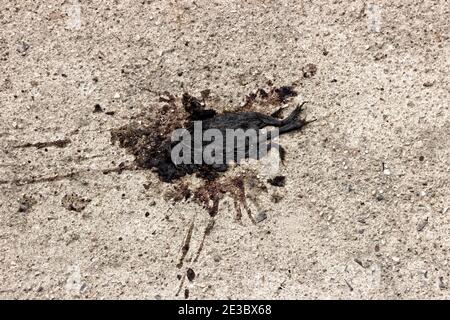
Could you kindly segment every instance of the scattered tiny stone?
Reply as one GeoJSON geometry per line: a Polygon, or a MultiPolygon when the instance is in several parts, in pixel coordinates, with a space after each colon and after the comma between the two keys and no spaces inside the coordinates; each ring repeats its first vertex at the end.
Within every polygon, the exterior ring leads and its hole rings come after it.
{"type": "Polygon", "coordinates": [[[392,260],[397,263],[400,261],[400,258],[395,256],[394,257],[393,255],[392,260]]]}
{"type": "Polygon", "coordinates": [[[66,194],[62,199],[62,206],[68,210],[71,211],[81,212],[85,209],[87,205],[87,204],[92,200],[83,198],[75,194],[66,194]]]}
{"type": "Polygon", "coordinates": [[[359,265],[362,267],[364,267],[362,261],[360,259],[356,258],[353,260],[359,265]]]}
{"type": "Polygon", "coordinates": [[[442,275],[440,278],[439,276],[439,287],[442,291],[443,290],[447,288],[447,285],[444,283],[442,275]]]}
{"type": "Polygon", "coordinates": [[[391,174],[390,170],[386,168],[387,169],[384,169],[383,173],[386,175],[390,175],[391,174]]]}
{"type": "Polygon", "coordinates": [[[17,46],[17,52],[21,54],[23,56],[25,56],[26,55],[28,50],[29,50],[30,46],[28,43],[21,41],[23,42],[20,42],[17,46]]]}
{"type": "Polygon", "coordinates": [[[428,216],[427,218],[423,220],[420,222],[419,223],[417,226],[417,231],[421,232],[419,231],[421,231],[427,226],[428,222],[428,216]]]}
{"type": "Polygon", "coordinates": [[[154,200],[152,200],[149,204],[149,206],[155,206],[156,205],[156,201],[154,200]]]}
{"type": "Polygon", "coordinates": [[[104,113],[107,115],[113,116],[115,113],[115,111],[108,111],[104,113]]]}
{"type": "Polygon", "coordinates": [[[430,87],[434,85],[434,82],[430,81],[428,81],[422,84],[424,85],[422,86],[426,87],[430,87]]]}
{"type": "Polygon", "coordinates": [[[19,201],[19,205],[18,212],[21,213],[27,213],[32,207],[34,205],[37,203],[33,198],[24,195],[19,201]]]}
{"type": "Polygon", "coordinates": [[[317,66],[314,64],[310,63],[305,66],[304,66],[302,70],[303,72],[303,76],[304,78],[308,78],[312,77],[316,74],[317,70],[317,66]]]}
{"type": "Polygon", "coordinates": [[[259,223],[267,219],[267,216],[266,211],[261,211],[263,212],[260,212],[256,215],[255,220],[258,224],[259,223]]]}
{"type": "Polygon", "coordinates": [[[210,89],[206,89],[204,90],[203,90],[200,92],[203,99],[207,99],[209,96],[211,92],[211,90],[210,89]]]}
{"type": "Polygon", "coordinates": [[[380,201],[384,200],[384,196],[380,193],[378,195],[377,193],[376,200],[380,201]]]}
{"type": "Polygon", "coordinates": [[[446,214],[448,212],[449,208],[450,207],[445,207],[442,211],[443,214],[446,214]]]}
{"type": "Polygon", "coordinates": [[[424,156],[420,155],[422,156],[419,156],[419,161],[424,161],[424,156]]]}
{"type": "Polygon", "coordinates": [[[100,105],[101,104],[95,104],[94,107],[94,111],[92,112],[97,113],[103,112],[103,110],[100,105]]]}
{"type": "Polygon", "coordinates": [[[19,213],[23,213],[28,211],[28,207],[24,204],[20,203],[18,211],[19,213]]]}
{"type": "Polygon", "coordinates": [[[88,289],[88,285],[84,282],[83,282],[80,287],[80,293],[85,293],[87,290],[88,289]]]}
{"type": "Polygon", "coordinates": [[[381,60],[387,57],[387,54],[382,52],[379,52],[374,55],[374,60],[377,61],[381,60]]]}
{"type": "Polygon", "coordinates": [[[119,93],[115,93],[113,97],[115,98],[113,99],[119,99],[121,97],[119,93]]]}
{"type": "Polygon", "coordinates": [[[283,195],[276,193],[274,193],[273,195],[272,193],[271,200],[273,203],[277,203],[281,202],[282,198],[283,200],[283,195]]]}
{"type": "Polygon", "coordinates": [[[189,268],[187,270],[186,276],[187,275],[188,280],[192,282],[195,279],[196,275],[193,269],[189,268]]]}

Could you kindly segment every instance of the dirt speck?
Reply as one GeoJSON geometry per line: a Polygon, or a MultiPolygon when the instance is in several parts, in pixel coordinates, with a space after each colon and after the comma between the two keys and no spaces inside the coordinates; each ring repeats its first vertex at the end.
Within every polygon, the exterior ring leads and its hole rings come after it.
{"type": "Polygon", "coordinates": [[[30,211],[31,209],[37,202],[34,198],[26,195],[24,195],[19,201],[19,205],[18,212],[21,213],[26,213],[30,211]]]}
{"type": "Polygon", "coordinates": [[[279,187],[284,187],[286,182],[286,177],[284,176],[276,176],[276,177],[269,179],[268,178],[268,183],[272,185],[272,186],[279,187]]]}
{"type": "Polygon", "coordinates": [[[314,76],[317,72],[317,66],[314,64],[310,63],[306,65],[305,65],[302,70],[303,72],[303,77],[306,78],[310,78],[314,76]]]}
{"type": "Polygon", "coordinates": [[[103,110],[101,106],[99,105],[101,104],[95,104],[94,107],[93,113],[99,113],[103,112],[103,110]]]}
{"type": "Polygon", "coordinates": [[[73,211],[80,212],[84,210],[91,200],[89,199],[84,198],[76,194],[72,193],[73,194],[67,194],[63,197],[61,202],[63,207],[70,211],[73,211]]]}
{"type": "Polygon", "coordinates": [[[51,147],[63,148],[68,146],[71,142],[71,140],[69,139],[59,139],[57,140],[44,142],[30,143],[23,144],[21,145],[15,146],[15,148],[25,148],[34,147],[38,149],[44,148],[51,147]]]}

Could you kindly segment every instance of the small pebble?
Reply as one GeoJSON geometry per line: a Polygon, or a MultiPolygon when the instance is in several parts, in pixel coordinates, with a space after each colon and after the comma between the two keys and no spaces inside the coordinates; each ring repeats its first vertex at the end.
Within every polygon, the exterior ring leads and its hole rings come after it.
{"type": "Polygon", "coordinates": [[[425,219],[420,222],[419,223],[417,226],[417,231],[421,232],[419,231],[421,231],[427,226],[428,222],[428,218],[425,219]]]}
{"type": "Polygon", "coordinates": [[[97,113],[102,112],[103,110],[100,105],[101,104],[95,104],[94,107],[94,111],[92,112],[97,113]]]}
{"type": "Polygon", "coordinates": [[[313,77],[317,72],[317,66],[311,63],[308,64],[302,68],[303,73],[303,77],[308,78],[313,77]]]}
{"type": "Polygon", "coordinates": [[[195,279],[196,275],[193,269],[189,268],[187,270],[186,276],[187,275],[188,280],[192,282],[195,279]]]}
{"type": "Polygon", "coordinates": [[[443,280],[443,277],[439,277],[439,288],[442,290],[446,289],[447,287],[443,280]]]}
{"type": "Polygon", "coordinates": [[[267,216],[266,211],[261,211],[263,212],[260,212],[256,215],[255,220],[258,224],[259,223],[267,219],[267,216]]]}

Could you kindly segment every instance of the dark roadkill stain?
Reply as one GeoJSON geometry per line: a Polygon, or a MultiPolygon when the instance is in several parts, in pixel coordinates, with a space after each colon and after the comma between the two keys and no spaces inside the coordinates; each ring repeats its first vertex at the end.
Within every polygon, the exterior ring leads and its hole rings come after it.
{"type": "MultiPolygon", "coordinates": [[[[252,188],[267,192],[267,187],[251,173],[236,174],[230,164],[219,165],[197,164],[174,164],[171,159],[171,151],[176,143],[171,141],[172,132],[176,129],[185,128],[192,134],[194,126],[194,121],[202,121],[202,131],[209,129],[216,129],[223,133],[228,129],[254,129],[258,132],[265,127],[278,127],[280,135],[289,132],[301,129],[305,125],[310,122],[300,118],[301,106],[297,106],[291,113],[284,118],[282,116],[284,110],[281,106],[289,102],[297,93],[290,85],[278,88],[272,87],[268,90],[260,89],[246,97],[245,103],[232,112],[221,112],[207,106],[209,91],[204,91],[200,99],[185,93],[180,100],[166,91],[160,99],[162,106],[151,117],[142,119],[139,123],[131,123],[120,128],[111,130],[111,143],[116,143],[134,156],[136,169],[147,169],[155,172],[161,182],[171,187],[170,198],[174,201],[182,201],[190,199],[200,204],[207,210],[211,219],[204,231],[204,235],[194,259],[196,261],[202,249],[205,238],[211,231],[214,225],[214,218],[218,213],[220,200],[226,195],[230,195],[234,203],[237,221],[241,220],[243,207],[252,223],[256,223],[247,202],[246,187],[252,188]],[[201,181],[200,185],[192,183],[189,176],[194,176],[201,181]]],[[[180,269],[190,247],[190,241],[194,227],[194,221],[189,226],[181,251],[181,257],[177,265],[180,269]]],[[[284,186],[284,180],[279,178],[273,185],[284,186]]],[[[237,158],[239,152],[235,149],[235,162],[239,164],[242,159],[237,158]]],[[[280,158],[284,159],[284,150],[280,147],[280,158]]],[[[203,148],[212,142],[203,142],[203,148]]],[[[244,158],[248,158],[248,153],[245,149],[244,158]]]]}

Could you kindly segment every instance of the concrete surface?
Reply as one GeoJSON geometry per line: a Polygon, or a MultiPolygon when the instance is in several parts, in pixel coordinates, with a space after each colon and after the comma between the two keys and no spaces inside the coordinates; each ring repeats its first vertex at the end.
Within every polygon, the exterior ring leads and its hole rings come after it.
{"type": "Polygon", "coordinates": [[[88,298],[183,299],[187,288],[191,299],[220,298],[304,299],[329,298],[371,299],[450,298],[450,194],[450,129],[449,92],[450,44],[450,5],[448,1],[327,1],[261,0],[79,1],[0,1],[0,297],[9,299],[88,298]],[[245,216],[241,225],[235,221],[232,201],[225,200],[198,261],[193,263],[191,250],[182,269],[176,266],[189,224],[194,221],[191,248],[198,246],[208,221],[208,213],[192,200],[175,204],[163,197],[168,188],[152,173],[144,171],[101,172],[122,162],[131,163],[134,158],[110,142],[110,130],[149,115],[160,105],[159,96],[164,90],[179,96],[185,91],[198,95],[203,89],[211,89],[211,103],[222,109],[237,108],[248,94],[271,81],[277,86],[295,83],[302,98],[310,101],[306,114],[319,120],[298,134],[281,137],[288,156],[280,172],[288,177],[284,189],[268,185],[268,194],[260,197],[268,218],[254,226],[245,216]],[[302,69],[309,63],[318,66],[316,75],[304,78],[302,69]],[[64,140],[71,140],[65,147],[27,144],[64,140]],[[188,267],[196,273],[193,282],[183,278],[188,267]],[[97,103],[104,112],[93,112],[97,103]],[[270,201],[275,193],[282,201],[270,201]]]}

